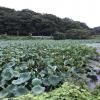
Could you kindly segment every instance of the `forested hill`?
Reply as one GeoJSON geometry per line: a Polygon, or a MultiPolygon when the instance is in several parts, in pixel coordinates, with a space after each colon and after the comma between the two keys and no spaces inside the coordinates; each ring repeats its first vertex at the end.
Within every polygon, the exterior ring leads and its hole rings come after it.
{"type": "Polygon", "coordinates": [[[92,34],[96,35],[100,35],[100,26],[96,27],[95,26],[92,30],[92,34]]]}
{"type": "MultiPolygon", "coordinates": [[[[78,21],[74,21],[71,19],[67,18],[63,18],[63,19],[51,14],[43,14],[32,11],[28,9],[24,9],[20,11],[17,11],[13,9],[2,7],[0,7],[0,34],[5,34],[5,33],[9,35],[29,35],[31,33],[33,35],[46,35],[48,36],[54,34],[55,32],[59,32],[66,33],[67,30],[74,29],[89,29],[89,27],[84,23],[78,21]]],[[[66,11],[65,13],[67,13],[66,11]]]]}

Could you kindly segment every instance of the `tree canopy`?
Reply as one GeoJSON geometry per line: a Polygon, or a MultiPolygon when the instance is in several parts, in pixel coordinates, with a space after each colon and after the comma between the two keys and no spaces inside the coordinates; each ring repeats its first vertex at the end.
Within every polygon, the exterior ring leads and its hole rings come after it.
{"type": "Polygon", "coordinates": [[[68,30],[73,29],[89,29],[89,27],[84,23],[77,21],[73,21],[72,19],[66,18],[60,18],[54,15],[50,14],[43,14],[32,11],[28,9],[24,9],[20,11],[17,11],[13,9],[2,7],[0,7],[0,34],[15,35],[27,35],[31,34],[36,36],[40,36],[43,35],[48,36],[52,35],[56,32],[61,32],[66,33],[68,30]]]}

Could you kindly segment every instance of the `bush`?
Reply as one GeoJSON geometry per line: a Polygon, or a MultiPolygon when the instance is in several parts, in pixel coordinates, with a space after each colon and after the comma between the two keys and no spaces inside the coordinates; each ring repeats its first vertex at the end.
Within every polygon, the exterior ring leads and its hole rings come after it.
{"type": "Polygon", "coordinates": [[[89,30],[81,29],[70,29],[72,30],[67,30],[66,33],[56,32],[53,36],[54,39],[57,40],[71,39],[86,39],[90,38],[90,34],[89,30]]]}
{"type": "Polygon", "coordinates": [[[89,30],[81,29],[70,29],[72,30],[68,30],[65,34],[67,39],[88,39],[90,37],[90,33],[89,30]]]}
{"type": "MultiPolygon", "coordinates": [[[[73,85],[74,84],[70,84],[66,82],[67,83],[65,83],[59,88],[47,93],[44,93],[40,95],[34,96],[31,94],[24,95],[16,98],[12,98],[11,100],[97,100],[99,99],[94,98],[93,94],[92,96],[91,94],[88,90],[84,89],[81,88],[81,87],[73,85]]],[[[9,100],[11,99],[1,99],[4,100],[9,100]]]]}
{"type": "Polygon", "coordinates": [[[1,36],[0,34],[0,39],[7,39],[7,34],[2,34],[1,36]]]}
{"type": "Polygon", "coordinates": [[[54,40],[61,40],[65,39],[65,34],[60,32],[56,32],[53,36],[54,40]]]}

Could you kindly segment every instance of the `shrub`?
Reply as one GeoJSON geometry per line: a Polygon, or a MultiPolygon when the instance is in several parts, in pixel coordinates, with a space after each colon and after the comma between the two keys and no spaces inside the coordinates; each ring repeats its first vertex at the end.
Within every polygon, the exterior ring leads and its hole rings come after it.
{"type": "Polygon", "coordinates": [[[6,98],[0,99],[1,100],[100,100],[100,89],[97,90],[96,88],[93,92],[92,90],[92,93],[86,89],[83,89],[79,86],[77,86],[73,84],[66,82],[61,86],[61,87],[56,89],[52,91],[47,93],[43,93],[39,95],[35,95],[35,96],[29,93],[30,94],[19,96],[20,97],[10,98],[6,98]]]}
{"type": "Polygon", "coordinates": [[[1,36],[0,34],[0,39],[7,39],[7,34],[2,34],[1,36]]]}
{"type": "Polygon", "coordinates": [[[53,36],[54,39],[57,40],[61,40],[65,39],[65,34],[60,32],[56,32],[53,36]]]}
{"type": "Polygon", "coordinates": [[[65,34],[67,39],[85,39],[89,38],[90,35],[89,30],[81,29],[70,29],[72,30],[68,30],[65,34]]]}
{"type": "Polygon", "coordinates": [[[70,29],[72,30],[67,30],[66,33],[56,32],[53,36],[54,39],[57,40],[71,39],[86,39],[90,38],[90,34],[89,30],[81,29],[70,29]]]}
{"type": "MultiPolygon", "coordinates": [[[[81,87],[73,85],[74,84],[70,84],[67,82],[65,83],[61,86],[61,87],[50,92],[41,94],[42,95],[34,96],[31,94],[24,95],[16,98],[12,98],[11,100],[94,100],[93,97],[90,92],[85,89],[82,89],[81,87]]],[[[2,99],[5,100],[10,100],[8,99],[2,99]]],[[[95,100],[97,100],[96,98],[95,100]]]]}

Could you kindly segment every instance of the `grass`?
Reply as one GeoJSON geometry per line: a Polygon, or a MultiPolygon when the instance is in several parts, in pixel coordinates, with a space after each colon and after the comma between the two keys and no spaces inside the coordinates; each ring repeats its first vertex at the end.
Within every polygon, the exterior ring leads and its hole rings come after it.
{"type": "Polygon", "coordinates": [[[44,40],[51,39],[53,38],[49,36],[12,36],[0,35],[0,39],[5,40],[38,40],[36,39],[41,40],[43,40],[46,39],[44,40]]]}

